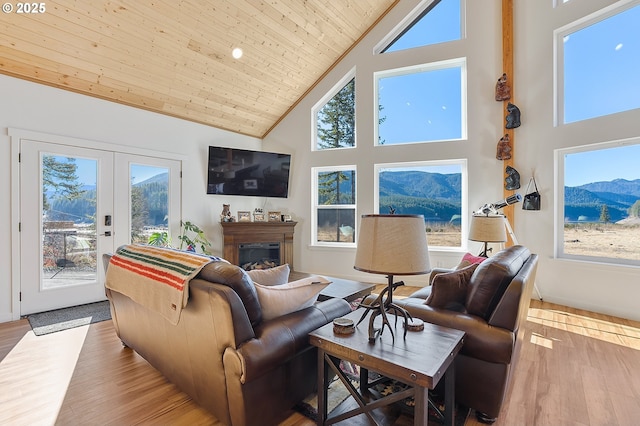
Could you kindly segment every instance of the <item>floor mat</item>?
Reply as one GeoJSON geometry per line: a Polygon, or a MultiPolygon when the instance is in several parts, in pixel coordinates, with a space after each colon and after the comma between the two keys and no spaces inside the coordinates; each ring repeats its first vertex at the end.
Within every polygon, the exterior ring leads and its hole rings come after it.
{"type": "Polygon", "coordinates": [[[99,302],[82,305],[28,315],[27,317],[35,335],[40,336],[64,330],[107,320],[111,319],[111,314],[108,300],[99,302]]]}

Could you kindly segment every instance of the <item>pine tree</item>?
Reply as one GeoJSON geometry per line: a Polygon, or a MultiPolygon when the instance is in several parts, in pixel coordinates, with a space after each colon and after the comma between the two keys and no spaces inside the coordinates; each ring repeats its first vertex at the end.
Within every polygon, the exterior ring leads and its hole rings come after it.
{"type": "Polygon", "coordinates": [[[317,149],[323,149],[342,148],[355,146],[355,79],[352,79],[335,95],[331,98],[317,114],[317,149]]]}
{"type": "Polygon", "coordinates": [[[601,208],[600,217],[600,222],[607,223],[611,222],[611,218],[608,210],[608,206],[605,204],[603,204],[601,208]]]}
{"type": "Polygon", "coordinates": [[[66,161],[60,161],[57,157],[50,155],[44,155],[42,158],[42,177],[43,181],[42,185],[43,205],[44,210],[49,210],[49,203],[46,195],[49,190],[53,190],[56,195],[64,197],[68,199],[76,199],[81,197],[84,192],[76,174],[77,169],[77,165],[74,158],[67,158],[66,161]]]}
{"type": "MultiPolygon", "coordinates": [[[[333,96],[318,113],[317,138],[318,149],[329,149],[351,147],[355,146],[355,79],[351,79],[335,96],[333,96]]],[[[355,179],[352,179],[352,173],[337,172],[322,174],[322,176],[318,183],[318,189],[321,203],[326,205],[342,203],[341,186],[343,182],[351,180],[351,193],[347,195],[350,199],[355,192],[355,179]]]]}
{"type": "Polygon", "coordinates": [[[132,242],[144,242],[143,230],[149,219],[149,213],[148,200],[143,191],[139,186],[131,185],[131,236],[132,242]]]}

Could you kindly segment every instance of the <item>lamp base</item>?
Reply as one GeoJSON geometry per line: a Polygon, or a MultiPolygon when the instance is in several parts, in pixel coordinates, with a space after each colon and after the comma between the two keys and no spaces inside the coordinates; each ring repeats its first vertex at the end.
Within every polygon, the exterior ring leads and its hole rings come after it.
{"type": "Polygon", "coordinates": [[[371,315],[369,321],[369,340],[372,344],[383,333],[385,326],[389,328],[393,343],[395,339],[393,330],[388,319],[387,312],[393,312],[396,316],[396,322],[399,315],[404,318],[404,338],[406,338],[408,326],[413,320],[409,312],[403,308],[395,304],[392,299],[393,293],[393,289],[398,286],[404,285],[404,282],[393,283],[393,276],[388,275],[388,287],[383,290],[373,303],[369,304],[360,304],[359,307],[365,308],[365,311],[359,320],[356,326],[360,324],[371,310],[371,315]],[[382,323],[382,327],[375,327],[375,318],[381,315],[382,323]]]}

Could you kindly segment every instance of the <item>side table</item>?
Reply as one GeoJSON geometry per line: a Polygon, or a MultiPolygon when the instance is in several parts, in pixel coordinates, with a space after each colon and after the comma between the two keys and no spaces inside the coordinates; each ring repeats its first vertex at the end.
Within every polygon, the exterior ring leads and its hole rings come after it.
{"type": "MultiPolygon", "coordinates": [[[[414,425],[428,425],[428,390],[433,389],[444,376],[445,383],[445,425],[454,425],[455,407],[455,374],[453,360],[461,348],[465,332],[426,323],[423,331],[409,332],[405,338],[399,337],[393,341],[390,333],[384,332],[374,343],[370,343],[368,337],[368,325],[363,323],[356,327],[355,333],[348,335],[341,335],[333,333],[333,324],[328,324],[310,333],[310,343],[318,348],[318,425],[329,425],[360,414],[365,414],[375,423],[370,411],[413,395],[415,400],[414,425]],[[338,375],[357,403],[359,407],[336,416],[328,417],[326,405],[329,373],[329,368],[338,375]],[[368,393],[369,385],[366,370],[374,371],[385,377],[397,380],[410,386],[407,390],[367,402],[363,396],[368,393]],[[340,360],[348,361],[361,366],[360,386],[357,390],[349,381],[339,367],[340,360]]],[[[396,321],[391,314],[390,318],[396,336],[403,336],[403,320],[396,321]]],[[[359,309],[344,317],[352,319],[356,324],[363,311],[359,309]]]]}

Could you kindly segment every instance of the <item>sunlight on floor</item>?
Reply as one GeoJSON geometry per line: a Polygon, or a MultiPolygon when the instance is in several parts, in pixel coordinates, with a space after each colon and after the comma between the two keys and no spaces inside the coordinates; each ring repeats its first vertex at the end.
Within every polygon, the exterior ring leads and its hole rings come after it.
{"type": "Polygon", "coordinates": [[[537,333],[532,333],[530,341],[533,344],[544,347],[549,349],[553,349],[553,340],[555,339],[550,339],[541,335],[537,333]]]}
{"type": "MultiPolygon", "coordinates": [[[[629,348],[637,350],[640,350],[640,328],[629,325],[619,324],[596,318],[558,310],[531,308],[530,307],[527,320],[537,324],[554,328],[629,348]]],[[[532,337],[532,343],[540,344],[548,348],[550,342],[543,342],[539,340],[546,337],[538,335],[532,337]]]]}
{"type": "Polygon", "coordinates": [[[84,326],[42,336],[36,336],[30,330],[0,363],[0,405],[4,408],[0,412],[0,424],[23,425],[53,425],[56,421],[87,334],[89,326],[84,326]],[[34,377],[30,380],[21,378],[25,364],[39,371],[29,371],[28,377],[34,377]]]}

